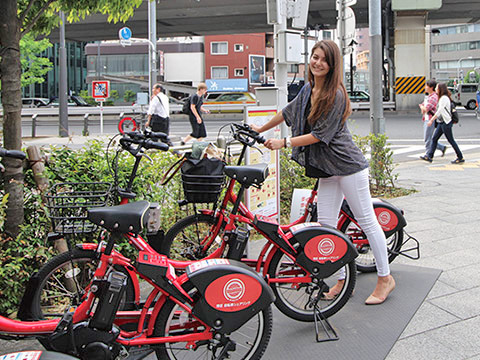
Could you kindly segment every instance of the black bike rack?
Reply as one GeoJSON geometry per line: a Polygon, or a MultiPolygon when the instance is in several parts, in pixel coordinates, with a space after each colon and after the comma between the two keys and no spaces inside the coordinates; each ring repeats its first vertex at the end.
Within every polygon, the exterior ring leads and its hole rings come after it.
{"type": "Polygon", "coordinates": [[[418,260],[420,257],[420,252],[419,241],[405,231],[404,232],[404,233],[407,237],[407,239],[403,241],[399,251],[392,251],[390,252],[397,255],[401,255],[413,260],[418,260]],[[408,248],[403,250],[403,246],[408,243],[409,242],[413,243],[413,245],[412,246],[408,248]]]}
{"type": "Polygon", "coordinates": [[[337,333],[326,317],[322,313],[318,306],[318,302],[321,296],[321,292],[319,292],[313,304],[314,312],[314,320],[316,336],[316,342],[321,343],[321,342],[336,341],[340,339],[337,333]],[[323,340],[320,337],[320,331],[323,330],[324,336],[323,340]]]}

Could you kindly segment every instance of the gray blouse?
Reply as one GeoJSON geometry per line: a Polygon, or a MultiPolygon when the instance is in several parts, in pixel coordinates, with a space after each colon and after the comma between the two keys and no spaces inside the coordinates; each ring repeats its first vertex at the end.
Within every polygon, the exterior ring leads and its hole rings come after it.
{"type": "MultiPolygon", "coordinates": [[[[305,160],[305,147],[293,147],[292,152],[292,159],[298,162],[300,165],[305,166],[307,160],[311,166],[319,169],[325,173],[334,176],[342,176],[354,174],[368,167],[368,163],[360,150],[354,143],[351,135],[346,125],[346,122],[342,125],[342,119],[345,108],[345,99],[342,91],[338,89],[336,95],[334,105],[328,114],[316,121],[312,128],[311,134],[320,141],[317,143],[310,145],[309,158],[305,160]]],[[[301,90],[293,101],[288,104],[282,111],[283,116],[287,125],[291,127],[292,133],[292,137],[304,135],[305,121],[305,110],[311,95],[311,87],[308,82],[301,90]]]]}

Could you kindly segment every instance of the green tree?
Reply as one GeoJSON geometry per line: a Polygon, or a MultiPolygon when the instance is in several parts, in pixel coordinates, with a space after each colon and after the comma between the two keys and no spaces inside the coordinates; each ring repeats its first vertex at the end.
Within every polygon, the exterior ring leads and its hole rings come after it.
{"type": "MultiPolygon", "coordinates": [[[[67,16],[68,21],[73,22],[84,18],[90,14],[97,13],[108,14],[108,21],[112,22],[125,21],[133,15],[135,9],[141,4],[143,0],[0,0],[0,80],[2,88],[3,122],[3,146],[8,149],[20,150],[21,146],[21,67],[20,40],[30,33],[34,36],[42,34],[47,34],[60,23],[59,11],[63,11],[67,16]]],[[[20,225],[23,221],[23,184],[22,161],[15,159],[4,159],[6,170],[4,178],[5,190],[9,195],[6,213],[5,231],[14,236],[18,235],[20,225]]]]}
{"type": "Polygon", "coordinates": [[[26,34],[20,41],[20,50],[22,74],[21,77],[21,86],[25,87],[32,84],[43,83],[45,79],[44,77],[53,67],[53,65],[48,58],[38,56],[44,51],[52,46],[48,39],[35,40],[32,34],[26,34]]]}

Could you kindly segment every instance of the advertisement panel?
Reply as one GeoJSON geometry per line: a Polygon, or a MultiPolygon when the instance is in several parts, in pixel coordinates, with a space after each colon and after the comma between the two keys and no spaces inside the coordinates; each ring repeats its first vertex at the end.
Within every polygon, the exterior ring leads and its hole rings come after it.
{"type": "MultiPolygon", "coordinates": [[[[250,164],[267,163],[269,167],[269,175],[260,189],[252,187],[246,191],[246,204],[250,211],[255,214],[272,217],[275,216],[279,219],[280,213],[280,188],[279,165],[279,151],[271,151],[262,145],[258,144],[258,149],[252,148],[248,148],[246,155],[246,164],[250,164]]],[[[277,112],[276,108],[271,106],[267,107],[262,107],[257,106],[253,107],[247,107],[245,112],[246,124],[255,124],[261,126],[273,117],[277,112]]],[[[261,134],[267,139],[272,138],[280,138],[280,128],[277,127],[261,134]]]]}
{"type": "Polygon", "coordinates": [[[265,83],[265,56],[261,55],[249,55],[249,81],[250,85],[260,85],[265,83]]]}

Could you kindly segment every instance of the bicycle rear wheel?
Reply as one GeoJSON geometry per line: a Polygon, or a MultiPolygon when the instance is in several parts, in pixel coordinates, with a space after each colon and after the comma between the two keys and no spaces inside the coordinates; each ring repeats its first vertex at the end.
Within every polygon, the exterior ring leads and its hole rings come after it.
{"type": "MultiPolygon", "coordinates": [[[[78,306],[85,298],[87,288],[93,279],[93,275],[98,265],[97,254],[95,250],[76,249],[57,255],[44,264],[37,274],[38,280],[32,303],[32,312],[33,316],[39,319],[51,319],[61,317],[68,306],[78,306]]],[[[126,290],[121,301],[120,309],[127,310],[134,308],[135,294],[134,288],[131,277],[128,278],[126,290]]],[[[128,275],[125,269],[116,266],[116,271],[121,271],[128,275]]]]}
{"type": "MultiPolygon", "coordinates": [[[[359,255],[356,259],[357,269],[362,272],[376,272],[376,262],[371,248],[369,244],[365,245],[358,245],[358,240],[368,240],[365,234],[359,226],[347,218],[339,230],[347,235],[352,242],[357,248],[359,255]]],[[[396,232],[387,239],[388,260],[390,264],[397,256],[403,244],[403,229],[396,232]]]]}
{"type": "MultiPolygon", "coordinates": [[[[318,283],[300,283],[296,282],[297,278],[309,275],[281,251],[277,251],[270,263],[268,272],[270,281],[270,285],[274,292],[276,298],[275,304],[279,310],[287,316],[294,319],[307,322],[314,321],[314,313],[312,301],[319,294],[328,292],[330,288],[336,284],[338,279],[338,272],[322,280],[318,283]],[[293,282],[275,282],[276,279],[291,279],[293,282]]],[[[336,313],[346,304],[352,293],[356,282],[356,269],[355,260],[344,266],[345,274],[345,283],[340,293],[334,298],[329,300],[323,299],[318,302],[318,306],[324,317],[329,317],[336,313]]],[[[298,243],[293,246],[298,247],[298,243]]]]}
{"type": "MultiPolygon", "coordinates": [[[[272,332],[272,314],[271,305],[253,317],[241,327],[227,336],[228,339],[234,341],[236,345],[236,350],[228,353],[227,359],[238,360],[260,360],[266,349],[272,332]]],[[[203,332],[206,329],[195,320],[186,310],[169,299],[163,306],[157,318],[154,329],[154,335],[159,337],[192,334],[203,332]]],[[[156,354],[158,359],[182,360],[209,359],[214,359],[219,355],[223,348],[216,340],[202,341],[188,343],[173,343],[159,344],[156,348],[156,354]],[[187,346],[193,344],[193,348],[187,346]]],[[[195,294],[189,293],[195,299],[195,294]]]]}

